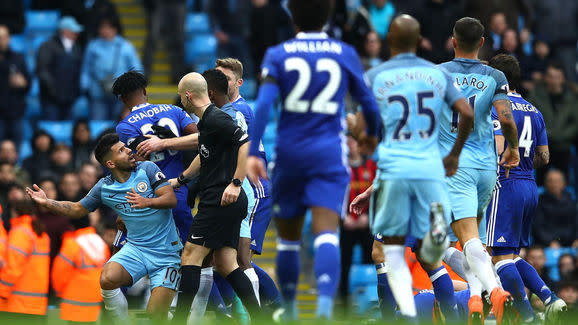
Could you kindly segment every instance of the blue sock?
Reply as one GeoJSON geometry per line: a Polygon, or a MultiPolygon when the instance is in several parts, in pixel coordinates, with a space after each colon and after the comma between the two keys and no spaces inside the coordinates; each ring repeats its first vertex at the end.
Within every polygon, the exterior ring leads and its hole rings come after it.
{"type": "Polygon", "coordinates": [[[546,305],[550,303],[552,298],[552,292],[541,278],[533,266],[528,263],[523,259],[518,257],[514,260],[517,269],[525,285],[530,291],[538,296],[542,302],[546,305]]]}
{"type": "Polygon", "coordinates": [[[216,310],[222,314],[229,315],[230,315],[230,312],[221,295],[214,281],[210,293],[208,305],[211,306],[215,307],[216,310]]]}
{"type": "Polygon", "coordinates": [[[380,263],[382,264],[376,265],[377,273],[378,271],[377,278],[378,280],[377,289],[379,300],[379,308],[380,308],[383,320],[392,320],[395,318],[395,314],[396,302],[392,292],[389,286],[387,276],[385,263],[380,263]]]}
{"type": "Polygon", "coordinates": [[[254,263],[251,263],[259,279],[259,292],[262,306],[269,306],[275,310],[281,307],[281,296],[279,291],[275,283],[271,278],[264,270],[254,263]]]}
{"type": "Polygon", "coordinates": [[[332,319],[333,309],[333,302],[340,278],[340,259],[339,240],[336,233],[328,232],[317,234],[314,243],[315,252],[314,267],[314,271],[317,281],[318,295],[316,317],[319,318],[332,319]]]}
{"type": "Polygon", "coordinates": [[[300,259],[299,254],[301,245],[300,241],[292,241],[279,239],[277,245],[276,270],[284,305],[289,319],[297,319],[296,297],[298,281],[300,272],[300,259]]]}
{"type": "Polygon", "coordinates": [[[458,323],[458,311],[456,299],[455,299],[453,283],[445,267],[443,265],[432,271],[427,272],[431,282],[433,283],[434,294],[442,312],[449,323],[458,323]]]}
{"type": "Polygon", "coordinates": [[[222,277],[218,272],[214,272],[213,275],[214,284],[216,285],[221,296],[226,305],[227,306],[231,306],[233,303],[235,297],[235,293],[233,289],[227,280],[222,277]]]}
{"type": "Polygon", "coordinates": [[[500,278],[503,288],[511,294],[514,300],[514,305],[520,314],[523,322],[530,321],[534,318],[533,311],[525,291],[524,283],[513,260],[507,259],[508,260],[503,260],[496,263],[497,272],[500,278]]]}

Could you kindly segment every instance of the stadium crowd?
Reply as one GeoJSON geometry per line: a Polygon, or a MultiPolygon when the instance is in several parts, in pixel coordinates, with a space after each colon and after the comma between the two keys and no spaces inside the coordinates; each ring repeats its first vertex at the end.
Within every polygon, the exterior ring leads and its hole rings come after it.
{"type": "MultiPolygon", "coordinates": [[[[148,36],[143,59],[124,35],[114,0],[66,1],[2,1],[0,8],[0,203],[2,215],[0,226],[0,275],[10,272],[41,279],[51,283],[50,291],[36,292],[42,286],[19,289],[62,298],[66,301],[89,299],[90,319],[101,302],[98,284],[88,288],[98,294],[88,297],[81,292],[63,292],[65,279],[71,274],[67,266],[101,268],[112,250],[116,232],[116,216],[110,209],[102,208],[75,220],[43,210],[31,210],[23,188],[37,183],[50,199],[75,202],[83,198],[105,172],[94,158],[93,150],[98,134],[91,130],[88,120],[75,120],[69,143],[57,141],[36,122],[40,120],[73,120],[73,107],[80,98],[88,98],[89,120],[118,121],[128,114],[121,101],[111,93],[113,80],[127,70],[150,71],[156,39],[163,37],[170,55],[171,81],[176,82],[187,72],[194,71],[196,67],[185,63],[184,21],[186,12],[205,12],[210,19],[212,31],[218,43],[217,57],[237,57],[244,63],[246,79],[258,79],[259,67],[267,48],[294,36],[289,14],[281,0],[229,0],[225,1],[141,0],[147,14],[148,36]],[[25,30],[25,10],[59,10],[61,15],[57,32],[38,46],[32,61],[11,46],[10,38],[19,38],[25,30]],[[28,137],[22,123],[27,118],[27,97],[34,82],[38,83],[41,114],[32,121],[33,135],[28,137]],[[5,253],[6,241],[32,257],[28,262],[5,253]],[[77,242],[80,235],[90,239],[92,249],[83,260],[77,242]],[[30,155],[21,156],[20,147],[30,137],[30,155]],[[33,249],[27,241],[31,239],[37,244],[33,249]]],[[[486,28],[486,40],[479,59],[488,60],[496,54],[506,54],[516,57],[520,63],[523,88],[517,90],[539,109],[547,126],[550,155],[550,164],[536,171],[536,179],[541,190],[533,230],[533,246],[521,252],[549,286],[574,309],[578,303],[578,209],[576,198],[578,191],[578,83],[578,1],[552,0],[500,1],[496,0],[336,0],[334,11],[325,29],[329,35],[353,45],[361,58],[364,70],[368,70],[387,60],[390,51],[385,42],[391,20],[405,12],[417,18],[423,35],[417,54],[435,63],[441,63],[453,59],[452,29],[456,20],[465,16],[478,18],[486,28]]],[[[340,227],[342,266],[340,294],[345,301],[349,293],[349,268],[352,263],[371,264],[371,238],[367,214],[346,214],[340,227]],[[363,247],[361,257],[353,255],[356,245],[363,247]]],[[[376,163],[360,153],[354,140],[348,140],[351,183],[350,201],[370,187],[376,172],[376,163]]],[[[62,319],[83,312],[62,304],[62,319]]],[[[47,300],[27,298],[22,303],[46,308],[47,300]]],[[[0,299],[6,292],[6,277],[0,277],[0,299]]],[[[347,109],[353,112],[357,104],[349,99],[347,109]]],[[[29,312],[15,307],[16,312],[29,312]]]]}

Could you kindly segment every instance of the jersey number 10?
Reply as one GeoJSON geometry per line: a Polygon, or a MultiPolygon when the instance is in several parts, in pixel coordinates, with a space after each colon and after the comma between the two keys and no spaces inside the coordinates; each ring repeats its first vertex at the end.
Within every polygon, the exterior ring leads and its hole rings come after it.
{"type": "MultiPolygon", "coordinates": [[[[458,112],[453,111],[452,113],[452,117],[451,126],[450,132],[454,133],[458,131],[459,116],[458,112]]],[[[475,110],[475,105],[476,95],[475,95],[468,97],[468,102],[471,107],[475,110]]],[[[474,128],[474,126],[472,126],[472,131],[474,128]]]]}

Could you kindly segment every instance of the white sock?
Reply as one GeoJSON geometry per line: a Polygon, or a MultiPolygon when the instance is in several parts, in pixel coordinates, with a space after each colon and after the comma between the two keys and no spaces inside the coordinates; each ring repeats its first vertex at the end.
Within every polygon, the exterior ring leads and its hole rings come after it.
{"type": "Polygon", "coordinates": [[[498,287],[498,285],[494,272],[490,256],[484,248],[480,239],[478,238],[473,238],[464,244],[463,251],[468,264],[473,272],[482,284],[484,289],[490,294],[494,288],[498,287]]]}
{"type": "Polygon", "coordinates": [[[118,289],[108,290],[101,289],[101,293],[104,302],[105,308],[111,315],[115,324],[123,325],[129,323],[128,304],[126,298],[119,287],[118,289]]]}
{"type": "Polygon", "coordinates": [[[446,264],[450,266],[452,270],[462,278],[467,281],[465,273],[463,264],[464,264],[465,257],[462,252],[458,250],[454,247],[450,247],[446,249],[446,251],[443,260],[446,264]]]}
{"type": "Polygon", "coordinates": [[[187,321],[187,325],[197,324],[201,324],[203,320],[206,309],[208,303],[209,297],[213,284],[213,268],[211,267],[201,268],[201,272],[199,288],[194,298],[191,309],[191,312],[187,321]]]}
{"type": "Polygon", "coordinates": [[[254,268],[249,268],[245,270],[244,271],[244,272],[251,282],[256,297],[260,305],[261,305],[259,291],[259,280],[254,268]]]}
{"type": "Polygon", "coordinates": [[[480,281],[475,275],[471,269],[465,258],[462,253],[463,259],[463,269],[465,273],[465,277],[464,279],[468,282],[470,290],[470,297],[477,296],[481,296],[483,289],[482,283],[480,281]]]}
{"type": "Polygon", "coordinates": [[[406,317],[416,317],[417,313],[412,289],[412,277],[405,259],[405,247],[401,245],[383,245],[383,251],[390,268],[388,272],[387,271],[388,282],[395,298],[401,314],[406,317]]]}

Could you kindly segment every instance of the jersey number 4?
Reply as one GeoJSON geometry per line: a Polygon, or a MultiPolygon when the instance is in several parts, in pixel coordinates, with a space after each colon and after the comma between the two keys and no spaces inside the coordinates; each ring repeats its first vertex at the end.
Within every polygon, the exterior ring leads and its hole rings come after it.
{"type": "Polygon", "coordinates": [[[315,72],[329,72],[329,79],[326,85],[312,101],[304,100],[302,98],[310,85],[312,77],[312,69],[305,59],[298,57],[291,57],[284,61],[284,67],[286,72],[297,71],[299,76],[295,85],[286,98],[284,104],[285,110],[295,113],[306,113],[311,106],[311,112],[332,115],[336,114],[339,108],[339,104],[331,100],[336,94],[341,83],[341,69],[339,65],[335,60],[327,58],[322,58],[316,61],[315,72]]]}
{"type": "MultiPolygon", "coordinates": [[[[388,105],[397,102],[401,104],[403,109],[401,118],[395,128],[393,135],[393,140],[410,140],[412,136],[412,132],[402,132],[408,122],[410,114],[410,105],[408,100],[405,96],[399,95],[393,95],[388,98],[388,105]]],[[[425,130],[420,130],[418,133],[422,139],[427,139],[433,134],[435,127],[435,122],[436,118],[433,110],[424,105],[424,100],[435,97],[433,91],[417,92],[418,115],[424,115],[429,117],[429,127],[425,130]]]]}
{"type": "Polygon", "coordinates": [[[529,116],[524,116],[524,121],[522,131],[519,139],[518,144],[520,148],[524,148],[524,152],[523,156],[525,157],[529,157],[531,152],[531,148],[533,143],[532,136],[532,124],[531,117],[529,116]]]}

